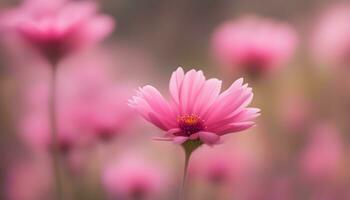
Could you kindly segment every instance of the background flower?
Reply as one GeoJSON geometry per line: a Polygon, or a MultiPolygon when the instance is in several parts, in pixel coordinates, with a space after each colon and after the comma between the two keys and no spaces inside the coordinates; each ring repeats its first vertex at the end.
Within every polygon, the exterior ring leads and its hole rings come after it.
{"type": "Polygon", "coordinates": [[[257,16],[245,16],[236,20],[225,22],[217,28],[213,35],[212,46],[214,55],[219,62],[224,65],[233,68],[240,68],[245,71],[257,74],[265,73],[273,71],[279,68],[289,60],[295,51],[297,41],[297,37],[295,31],[291,25],[270,19],[257,16]]]}

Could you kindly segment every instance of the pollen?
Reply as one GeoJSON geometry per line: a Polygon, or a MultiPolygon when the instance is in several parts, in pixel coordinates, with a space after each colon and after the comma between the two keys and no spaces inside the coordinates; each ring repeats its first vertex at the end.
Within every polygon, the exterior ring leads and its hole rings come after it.
{"type": "Polygon", "coordinates": [[[197,115],[193,114],[186,114],[178,116],[177,120],[179,124],[179,128],[183,131],[182,132],[189,136],[204,129],[205,128],[203,124],[204,124],[202,119],[197,115]]]}

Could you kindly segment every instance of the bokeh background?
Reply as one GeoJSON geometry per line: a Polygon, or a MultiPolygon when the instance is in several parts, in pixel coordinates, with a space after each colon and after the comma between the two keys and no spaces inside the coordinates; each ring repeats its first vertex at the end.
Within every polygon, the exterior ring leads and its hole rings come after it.
{"type": "MultiPolygon", "coordinates": [[[[266,0],[215,0],[150,0],[146,1],[124,0],[100,0],[101,12],[112,15],[116,22],[116,28],[110,36],[98,44],[75,54],[61,62],[58,72],[60,149],[61,155],[60,170],[64,185],[64,199],[162,199],[167,200],[176,199],[183,168],[183,153],[181,147],[165,142],[152,141],[152,137],[163,134],[128,108],[127,101],[139,86],[151,84],[167,95],[168,82],[171,74],[179,65],[188,70],[193,68],[203,70],[206,77],[222,78],[225,89],[238,77],[244,77],[254,91],[253,106],[261,109],[261,115],[257,121],[257,126],[246,131],[225,136],[223,144],[211,148],[203,146],[194,153],[190,164],[188,189],[191,200],[215,199],[220,200],[287,200],[302,199],[319,200],[350,199],[350,156],[349,134],[350,128],[350,81],[348,77],[350,59],[350,2],[329,0],[290,1],[266,0]],[[235,70],[245,66],[226,66],[213,55],[213,35],[224,21],[238,20],[247,15],[258,16],[288,24],[295,32],[295,48],[287,60],[268,73],[255,73],[245,69],[235,70]]],[[[8,200],[54,200],[52,167],[47,120],[47,98],[50,66],[28,46],[2,33],[0,53],[0,156],[0,198],[8,200]]],[[[0,0],[0,13],[19,5],[20,1],[0,0]]],[[[263,36],[266,46],[272,44],[277,36],[273,33],[263,36]]]]}

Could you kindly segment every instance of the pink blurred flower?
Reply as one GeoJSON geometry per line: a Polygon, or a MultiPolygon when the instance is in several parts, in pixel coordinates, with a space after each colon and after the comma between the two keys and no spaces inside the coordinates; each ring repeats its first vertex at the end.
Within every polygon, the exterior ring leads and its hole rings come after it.
{"type": "Polygon", "coordinates": [[[117,199],[134,200],[139,199],[148,200],[159,199],[162,194],[169,188],[169,180],[165,173],[164,169],[149,161],[143,158],[133,155],[131,156],[122,157],[117,163],[112,163],[106,166],[103,172],[102,177],[102,182],[104,187],[106,191],[112,199],[117,199]]]}
{"type": "MultiPolygon", "coordinates": [[[[57,91],[59,95],[57,101],[58,142],[62,151],[69,151],[73,146],[88,145],[96,139],[110,140],[115,136],[127,130],[129,124],[133,122],[134,110],[127,106],[127,100],[131,95],[131,91],[127,86],[123,86],[113,79],[111,66],[113,62],[109,63],[104,51],[100,49],[98,51],[88,52],[73,56],[63,61],[60,73],[57,82],[57,91]],[[104,56],[100,55],[101,51],[104,56]]],[[[35,76],[37,80],[33,83],[29,83],[24,89],[24,113],[22,116],[20,126],[20,134],[25,142],[36,149],[46,149],[51,146],[51,137],[48,120],[48,114],[47,101],[49,89],[47,83],[49,78],[48,73],[49,69],[44,67],[41,71],[48,72],[39,77],[35,76]]]]}
{"type": "Polygon", "coordinates": [[[253,176],[256,172],[256,166],[258,166],[258,161],[255,155],[240,147],[236,144],[230,144],[226,144],[213,149],[209,147],[200,149],[192,156],[191,161],[189,168],[189,172],[190,176],[194,176],[201,180],[205,180],[213,184],[221,184],[223,183],[227,185],[233,184],[238,182],[242,183],[241,180],[247,180],[249,176],[253,176]]]}
{"type": "MultiPolygon", "coordinates": [[[[53,150],[52,137],[51,133],[48,120],[47,113],[41,113],[37,113],[29,114],[28,116],[24,116],[24,118],[20,126],[20,135],[26,144],[33,149],[38,151],[47,150],[53,150]]],[[[78,143],[81,133],[79,134],[71,122],[70,118],[64,118],[70,116],[65,116],[59,115],[58,124],[58,130],[57,141],[59,150],[63,153],[67,153],[78,143]]]]}
{"type": "Polygon", "coordinates": [[[206,80],[202,71],[191,70],[185,74],[180,66],[171,76],[169,87],[170,93],[172,98],[170,102],[166,101],[157,89],[149,85],[140,88],[136,96],[129,101],[129,105],[134,108],[147,120],[166,132],[166,135],[162,139],[172,141],[177,144],[181,144],[189,140],[202,142],[211,145],[216,144],[220,141],[220,137],[226,134],[245,130],[254,125],[253,119],[259,115],[259,109],[255,108],[247,108],[253,97],[253,93],[247,84],[243,85],[243,79],[239,79],[231,85],[229,89],[220,94],[221,86],[221,81],[217,79],[212,79],[206,80]]]}
{"type": "Polygon", "coordinates": [[[51,185],[52,183],[50,167],[47,162],[39,161],[41,162],[35,161],[26,162],[22,161],[10,166],[7,176],[5,184],[6,192],[6,200],[48,200],[53,199],[51,195],[51,185]]]}
{"type": "Polygon", "coordinates": [[[276,21],[267,18],[263,18],[256,16],[245,16],[233,21],[228,21],[219,26],[215,32],[212,39],[212,44],[214,57],[222,64],[229,67],[233,67],[243,69],[243,71],[249,72],[255,74],[259,74],[273,71],[285,63],[294,53],[297,41],[296,31],[288,24],[276,21]]]}
{"type": "Polygon", "coordinates": [[[9,10],[1,15],[0,24],[3,29],[9,28],[19,34],[25,40],[30,43],[33,47],[37,49],[51,61],[56,61],[65,55],[84,46],[96,43],[104,38],[111,33],[114,27],[114,22],[112,18],[102,14],[98,14],[98,10],[96,2],[92,1],[83,1],[53,0],[48,1],[40,0],[25,0],[24,3],[17,8],[9,10]]]}
{"type": "Polygon", "coordinates": [[[335,128],[329,125],[324,124],[315,128],[312,133],[310,140],[305,148],[301,157],[300,164],[301,169],[304,175],[312,181],[315,180],[330,180],[334,178],[338,172],[341,164],[342,158],[342,144],[337,131],[335,128]]]}
{"type": "Polygon", "coordinates": [[[316,61],[319,61],[324,64],[337,65],[342,65],[350,63],[349,54],[350,56],[350,26],[349,22],[350,18],[350,4],[341,3],[330,7],[323,11],[317,22],[311,35],[311,51],[316,61]]]}

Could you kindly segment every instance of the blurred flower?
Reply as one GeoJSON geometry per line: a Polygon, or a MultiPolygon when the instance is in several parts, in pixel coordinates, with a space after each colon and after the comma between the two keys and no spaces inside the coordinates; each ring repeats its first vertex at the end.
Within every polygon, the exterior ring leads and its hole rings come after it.
{"type": "Polygon", "coordinates": [[[68,53],[81,47],[96,43],[104,38],[113,31],[114,24],[113,19],[107,15],[98,14],[98,9],[95,1],[80,1],[58,0],[25,0],[24,3],[17,8],[8,10],[1,15],[0,22],[2,28],[5,29],[7,28],[19,34],[19,36],[28,42],[35,48],[39,50],[42,54],[52,62],[55,62],[68,53]]]}
{"type": "MultiPolygon", "coordinates": [[[[62,151],[67,151],[77,145],[82,145],[89,144],[95,138],[105,140],[112,140],[114,136],[127,130],[129,124],[133,122],[134,110],[127,106],[127,99],[131,96],[131,92],[128,86],[123,86],[117,81],[113,80],[111,65],[114,65],[102,49],[98,49],[98,51],[86,52],[72,56],[61,63],[60,74],[57,81],[58,83],[57,91],[59,95],[57,101],[58,142],[62,151]]],[[[49,89],[47,84],[48,76],[48,72],[40,78],[38,76],[36,82],[28,84],[24,90],[25,110],[20,123],[20,133],[29,146],[41,149],[46,148],[51,146],[51,136],[49,128],[47,101],[49,89]]]]}
{"type": "Polygon", "coordinates": [[[237,144],[226,144],[219,146],[213,150],[209,147],[199,149],[193,156],[189,167],[189,174],[198,178],[201,180],[205,180],[213,184],[223,184],[230,185],[240,181],[244,179],[246,180],[250,175],[254,176],[255,168],[258,164],[257,158],[253,153],[243,149],[237,144]]]}
{"type": "Polygon", "coordinates": [[[349,22],[350,18],[350,4],[346,4],[342,3],[330,7],[322,13],[317,22],[311,35],[311,51],[316,61],[324,64],[335,65],[345,65],[350,63],[350,37],[349,39],[350,31],[350,26],[349,22]]]}
{"type": "MultiPolygon", "coordinates": [[[[53,150],[52,136],[50,133],[50,129],[47,114],[45,113],[38,113],[36,114],[32,114],[25,116],[20,127],[20,134],[22,138],[27,145],[33,149],[38,151],[47,150],[53,150]]],[[[78,142],[80,137],[82,133],[77,132],[74,128],[73,124],[70,118],[65,118],[69,116],[60,115],[60,117],[58,120],[58,130],[57,141],[60,152],[65,153],[69,152],[78,142]]]]}
{"type": "Polygon", "coordinates": [[[338,172],[341,165],[342,159],[342,144],[337,131],[335,128],[329,125],[323,124],[315,127],[310,138],[310,140],[305,148],[301,157],[300,164],[301,169],[305,176],[311,180],[311,181],[326,180],[328,181],[334,179],[338,172]]]}
{"type": "Polygon", "coordinates": [[[137,200],[148,200],[159,199],[164,192],[169,188],[169,180],[165,173],[164,169],[157,165],[142,157],[137,156],[133,155],[128,155],[130,156],[125,156],[119,159],[118,162],[107,165],[103,172],[102,177],[102,182],[105,189],[112,199],[137,200]]]}
{"type": "Polygon", "coordinates": [[[273,71],[280,67],[292,56],[295,50],[297,39],[296,32],[289,24],[276,21],[269,19],[256,16],[246,16],[234,21],[226,22],[219,26],[215,32],[212,39],[212,45],[214,57],[222,64],[228,67],[234,67],[253,74],[254,75],[266,74],[268,72],[273,71]]]}
{"type": "Polygon", "coordinates": [[[49,167],[47,162],[41,161],[21,161],[15,164],[11,165],[7,174],[6,183],[6,200],[47,200],[52,199],[50,195],[51,193],[51,184],[52,184],[50,167],[49,167]]]}
{"type": "Polygon", "coordinates": [[[170,103],[165,100],[158,90],[153,87],[148,85],[140,88],[137,94],[133,99],[129,101],[129,105],[134,108],[147,120],[155,125],[159,128],[167,132],[163,139],[179,144],[183,144],[187,141],[195,141],[212,145],[220,142],[220,136],[234,132],[242,131],[254,125],[253,119],[259,115],[259,109],[255,108],[247,108],[253,97],[252,89],[247,87],[247,84],[243,85],[243,79],[240,79],[233,83],[230,88],[220,94],[221,86],[221,81],[217,79],[212,79],[206,80],[202,71],[191,70],[185,74],[180,66],[172,75],[170,81],[169,88],[172,98],[170,103]]]}

